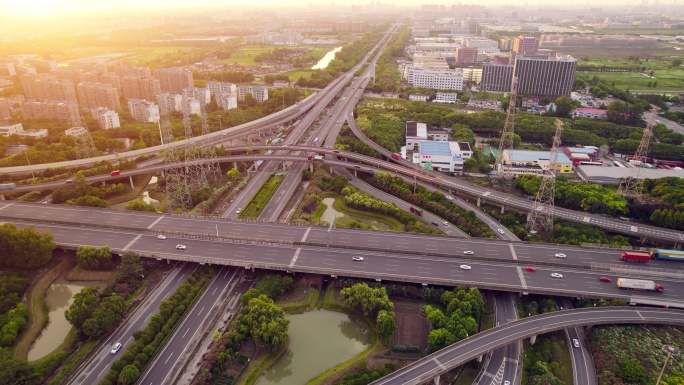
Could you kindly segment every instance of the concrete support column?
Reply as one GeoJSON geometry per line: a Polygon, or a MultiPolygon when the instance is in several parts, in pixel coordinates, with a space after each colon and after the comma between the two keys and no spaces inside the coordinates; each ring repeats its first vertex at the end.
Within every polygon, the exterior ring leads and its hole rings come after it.
{"type": "Polygon", "coordinates": [[[500,213],[501,215],[505,214],[505,206],[503,205],[502,204],[500,213]]]}
{"type": "Polygon", "coordinates": [[[480,207],[481,203],[481,199],[479,196],[477,199],[477,204],[476,202],[477,207],[480,207]]]}
{"type": "Polygon", "coordinates": [[[536,337],[538,336],[534,335],[536,336],[532,336],[530,339],[530,344],[533,345],[534,345],[536,341],[536,337]]]}
{"type": "Polygon", "coordinates": [[[357,170],[354,170],[354,177],[357,177],[357,170]]]}
{"type": "Polygon", "coordinates": [[[437,376],[433,379],[434,385],[439,385],[440,383],[440,375],[437,376]]]}
{"type": "Polygon", "coordinates": [[[5,199],[5,198],[4,194],[0,194],[0,201],[4,201],[5,199]]]}
{"type": "Polygon", "coordinates": [[[134,183],[132,177],[133,176],[129,176],[129,180],[131,189],[134,189],[135,188],[134,183]]]}
{"type": "Polygon", "coordinates": [[[101,183],[102,186],[105,186],[106,185],[106,181],[104,179],[101,183]]]}
{"type": "Polygon", "coordinates": [[[309,163],[309,171],[313,173],[313,164],[311,163],[309,163]]]}
{"type": "Polygon", "coordinates": [[[479,355],[477,359],[477,362],[480,363],[484,360],[483,359],[484,355],[479,355]]]}
{"type": "Polygon", "coordinates": [[[233,163],[233,168],[238,169],[237,167],[237,163],[235,160],[233,163]]]}

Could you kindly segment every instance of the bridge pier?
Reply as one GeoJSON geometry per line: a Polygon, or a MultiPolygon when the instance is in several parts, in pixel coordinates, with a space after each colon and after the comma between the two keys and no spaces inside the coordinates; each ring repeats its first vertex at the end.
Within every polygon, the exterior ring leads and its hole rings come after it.
{"type": "Polygon", "coordinates": [[[357,174],[357,170],[354,170],[354,177],[358,177],[357,174]]]}
{"type": "Polygon", "coordinates": [[[440,378],[441,376],[439,375],[437,376],[433,379],[434,385],[439,385],[440,383],[440,378]]]}
{"type": "Polygon", "coordinates": [[[505,206],[503,205],[502,204],[500,213],[501,215],[505,214],[505,206]]]}
{"type": "Polygon", "coordinates": [[[309,163],[309,171],[313,173],[313,164],[311,163],[309,163]]]}
{"type": "Polygon", "coordinates": [[[132,174],[130,177],[129,175],[129,180],[131,189],[134,189],[135,188],[134,183],[132,178],[132,174]]]}
{"type": "Polygon", "coordinates": [[[4,194],[0,194],[0,201],[4,201],[5,199],[5,198],[4,194]]]}
{"type": "Polygon", "coordinates": [[[481,198],[479,197],[478,196],[476,206],[479,207],[481,206],[481,198]]]}
{"type": "Polygon", "coordinates": [[[233,169],[234,167],[237,171],[238,168],[237,167],[237,161],[234,161],[233,164],[233,169]]]}
{"type": "Polygon", "coordinates": [[[531,337],[530,340],[530,344],[533,345],[534,345],[536,341],[536,337],[538,336],[535,335],[531,337]]]}
{"type": "Polygon", "coordinates": [[[483,359],[484,355],[479,355],[477,359],[477,362],[480,363],[484,360],[483,359]]]}
{"type": "Polygon", "coordinates": [[[105,186],[106,185],[106,181],[104,179],[101,183],[102,186],[105,186]]]}

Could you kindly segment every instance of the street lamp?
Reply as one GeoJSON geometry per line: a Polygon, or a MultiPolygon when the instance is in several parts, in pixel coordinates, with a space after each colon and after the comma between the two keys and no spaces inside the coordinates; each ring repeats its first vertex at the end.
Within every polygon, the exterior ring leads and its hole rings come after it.
{"type": "Polygon", "coordinates": [[[28,165],[32,175],[32,178],[35,178],[35,176],[29,160],[29,158],[26,151],[28,150],[28,148],[24,148],[24,150],[22,152],[25,154],[27,162],[28,165]]]}
{"type": "Polygon", "coordinates": [[[679,349],[673,346],[665,345],[662,348],[667,354],[665,361],[658,378],[656,384],[656,385],[660,385],[659,384],[664,373],[664,371],[666,367],[671,355],[675,356],[679,355],[679,349]]]}

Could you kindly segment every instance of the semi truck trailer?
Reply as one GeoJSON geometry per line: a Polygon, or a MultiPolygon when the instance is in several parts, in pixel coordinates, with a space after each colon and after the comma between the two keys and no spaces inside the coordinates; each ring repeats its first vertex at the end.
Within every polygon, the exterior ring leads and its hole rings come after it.
{"type": "Polygon", "coordinates": [[[648,291],[652,291],[661,293],[664,291],[664,287],[660,284],[655,283],[654,281],[623,278],[618,278],[617,282],[617,286],[622,289],[631,290],[648,291]]]}

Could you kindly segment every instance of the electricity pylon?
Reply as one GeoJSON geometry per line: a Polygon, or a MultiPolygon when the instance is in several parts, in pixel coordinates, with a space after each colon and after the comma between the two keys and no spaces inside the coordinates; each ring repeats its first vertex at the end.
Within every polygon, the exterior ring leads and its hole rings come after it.
{"type": "Polygon", "coordinates": [[[638,163],[632,164],[628,174],[623,177],[619,186],[617,193],[626,198],[633,198],[640,202],[642,197],[641,194],[643,186],[643,179],[641,176],[644,163],[648,153],[648,148],[655,124],[655,118],[657,115],[660,108],[654,105],[651,105],[650,115],[643,133],[641,141],[633,157],[638,163]]]}
{"type": "Polygon", "coordinates": [[[513,150],[514,136],[514,125],[517,97],[517,77],[515,73],[515,66],[514,64],[512,79],[509,105],[500,141],[495,163],[495,171],[499,173],[506,173],[509,171],[504,168],[503,159],[504,152],[508,150],[509,152],[513,150]]]}
{"type": "Polygon", "coordinates": [[[528,228],[532,231],[538,231],[542,230],[549,235],[553,230],[554,208],[555,186],[555,178],[558,171],[558,152],[561,145],[561,136],[563,128],[563,124],[558,118],[556,121],[556,131],[553,140],[553,144],[550,152],[549,163],[547,169],[543,171],[541,183],[531,212],[528,218],[528,228]]]}

